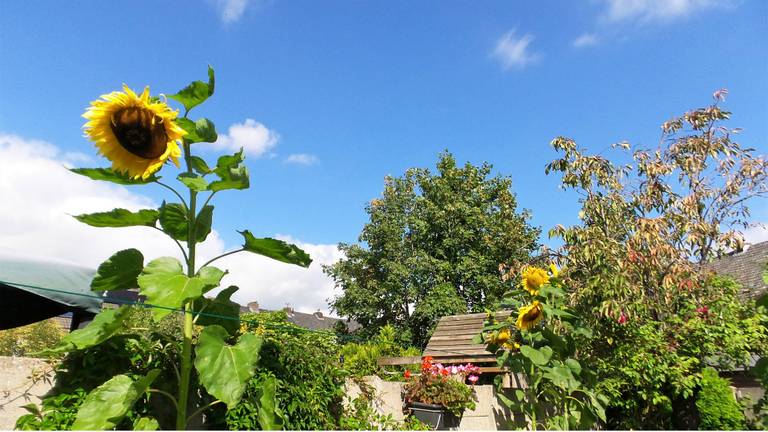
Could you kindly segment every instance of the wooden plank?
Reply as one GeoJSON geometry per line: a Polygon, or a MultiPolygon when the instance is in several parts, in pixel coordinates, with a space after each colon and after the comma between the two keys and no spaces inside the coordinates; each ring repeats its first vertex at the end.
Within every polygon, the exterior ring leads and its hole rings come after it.
{"type": "Polygon", "coordinates": [[[457,340],[472,340],[477,333],[474,332],[470,333],[469,332],[464,334],[452,334],[446,335],[444,333],[438,336],[434,336],[430,338],[429,343],[431,343],[434,341],[457,340]]]}
{"type": "Polygon", "coordinates": [[[484,349],[428,349],[424,351],[424,355],[439,356],[444,356],[448,357],[457,356],[471,356],[486,355],[491,354],[484,349]]]}
{"type": "Polygon", "coordinates": [[[417,364],[421,363],[422,357],[420,356],[409,356],[407,357],[381,357],[377,359],[377,364],[381,366],[392,365],[404,365],[417,364]]]}
{"type": "Polygon", "coordinates": [[[426,350],[433,350],[437,351],[446,350],[459,350],[463,351],[468,350],[485,350],[487,345],[481,344],[464,343],[462,344],[449,344],[439,345],[431,344],[427,345],[426,350]]]}
{"type": "Polygon", "coordinates": [[[433,332],[433,337],[454,336],[472,335],[473,336],[481,333],[481,328],[471,328],[469,329],[447,329],[433,332]]]}
{"type": "Polygon", "coordinates": [[[458,330],[471,330],[480,333],[482,329],[482,324],[456,324],[454,325],[446,326],[442,326],[438,325],[435,330],[433,334],[438,334],[445,331],[458,330]]]}
{"type": "Polygon", "coordinates": [[[485,357],[479,356],[468,356],[445,356],[444,357],[432,356],[435,362],[439,362],[445,364],[474,363],[472,364],[492,363],[496,363],[496,357],[492,356],[485,357]]]}
{"type": "MultiPolygon", "coordinates": [[[[483,312],[481,313],[465,314],[461,315],[457,315],[442,317],[440,321],[452,321],[471,320],[475,320],[479,318],[482,322],[488,315],[483,312]]],[[[501,311],[495,313],[495,318],[505,318],[509,316],[511,312],[509,311],[501,311]]]]}

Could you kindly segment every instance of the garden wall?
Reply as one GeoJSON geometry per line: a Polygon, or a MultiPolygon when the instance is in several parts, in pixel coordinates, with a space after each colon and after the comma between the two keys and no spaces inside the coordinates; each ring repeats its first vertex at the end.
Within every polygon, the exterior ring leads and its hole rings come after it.
{"type": "Polygon", "coordinates": [[[32,375],[40,376],[51,369],[49,365],[40,359],[23,357],[10,357],[0,356],[0,430],[12,430],[18,417],[28,412],[21,406],[31,403],[40,404],[40,398],[52,388],[52,381],[43,379],[33,380],[32,375]]]}
{"type": "MultiPolygon", "coordinates": [[[[512,413],[501,404],[495,394],[494,385],[478,385],[474,387],[479,400],[475,410],[465,412],[462,418],[459,430],[495,430],[508,429],[511,423],[519,422],[523,420],[520,416],[513,418],[512,413]]],[[[403,382],[389,382],[375,376],[368,376],[363,379],[364,384],[371,386],[375,391],[374,406],[378,412],[385,415],[390,414],[396,420],[404,420],[405,416],[402,410],[403,404],[401,393],[403,382]]],[[[362,393],[361,386],[348,378],[346,384],[348,398],[353,399],[362,393]]]]}

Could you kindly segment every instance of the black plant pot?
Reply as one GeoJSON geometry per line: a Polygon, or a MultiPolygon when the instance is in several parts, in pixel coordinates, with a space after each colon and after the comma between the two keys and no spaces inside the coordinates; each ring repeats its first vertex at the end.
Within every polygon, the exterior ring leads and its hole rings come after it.
{"type": "Polygon", "coordinates": [[[430,426],[435,430],[458,430],[461,418],[454,415],[440,405],[427,404],[418,402],[410,402],[407,407],[411,410],[412,415],[422,422],[430,426]]]}

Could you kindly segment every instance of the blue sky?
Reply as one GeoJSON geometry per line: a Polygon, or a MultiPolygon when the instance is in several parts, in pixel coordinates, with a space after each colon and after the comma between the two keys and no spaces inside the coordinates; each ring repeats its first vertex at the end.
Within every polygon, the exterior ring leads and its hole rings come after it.
{"type": "MultiPolygon", "coordinates": [[[[199,1],[4,1],[0,3],[0,133],[48,142],[63,152],[90,155],[74,157],[78,166],[106,165],[82,134],[82,113],[90,101],[125,84],[137,89],[149,84],[154,92],[173,93],[194,79],[204,79],[207,64],[213,65],[217,74],[216,95],[192,114],[211,118],[224,138],[221,148],[246,141],[253,188],[217,197],[216,225],[226,246],[237,244],[235,229],[248,228],[260,235],[284,234],[311,244],[354,242],[367,218],[362,207],[381,193],[384,175],[401,175],[408,167],[433,167],[439,152],[448,148],[460,162],[493,163],[496,172],[511,176],[521,206],[533,211],[533,223],[547,230],[557,223],[574,224],[578,208],[574,196],[557,190],[557,178],[544,176],[544,165],[555,156],[548,142],[563,134],[596,151],[621,140],[651,146],[659,140],[659,125],[672,116],[709,103],[712,92],[725,86],[730,92],[725,106],[735,113],[730,126],[744,128],[740,141],[768,154],[768,2],[699,0],[451,1],[424,2],[203,0],[199,1]]],[[[164,196],[160,189],[137,191],[158,203],[164,196]]],[[[768,221],[768,211],[763,203],[754,216],[768,221]]],[[[218,150],[201,147],[202,155],[212,160],[218,150]]]]}

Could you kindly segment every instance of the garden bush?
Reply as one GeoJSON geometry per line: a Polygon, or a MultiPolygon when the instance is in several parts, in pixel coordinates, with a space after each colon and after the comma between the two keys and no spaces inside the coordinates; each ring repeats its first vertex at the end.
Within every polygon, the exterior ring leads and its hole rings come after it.
{"type": "Polygon", "coordinates": [[[55,319],[49,319],[32,324],[7,330],[0,331],[0,356],[29,356],[46,349],[55,346],[59,343],[65,332],[55,319]]]}
{"type": "Polygon", "coordinates": [[[394,357],[421,356],[421,350],[414,347],[404,347],[397,343],[396,329],[389,324],[381,328],[379,333],[368,341],[358,343],[352,342],[343,345],[340,352],[343,369],[353,376],[359,377],[371,375],[376,375],[385,380],[400,380],[405,369],[418,370],[418,366],[379,366],[376,361],[381,357],[394,357]]]}
{"type": "Polygon", "coordinates": [[[701,387],[699,391],[696,403],[699,416],[699,430],[740,430],[745,429],[745,418],[740,405],[736,400],[730,387],[730,381],[720,377],[717,371],[712,368],[705,368],[702,372],[701,387]]]}

